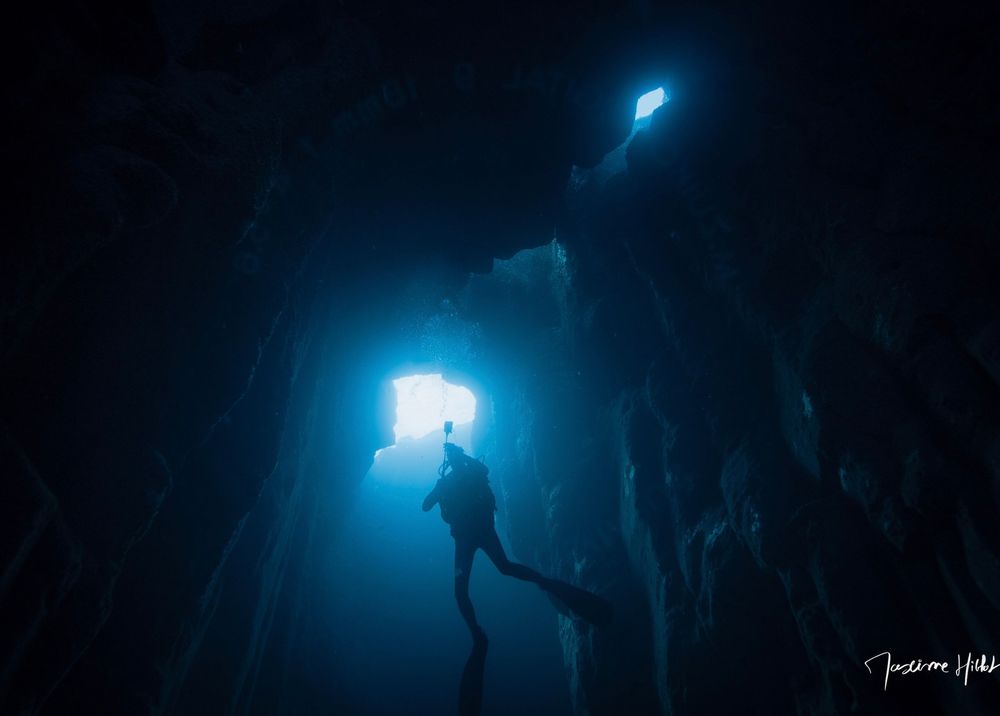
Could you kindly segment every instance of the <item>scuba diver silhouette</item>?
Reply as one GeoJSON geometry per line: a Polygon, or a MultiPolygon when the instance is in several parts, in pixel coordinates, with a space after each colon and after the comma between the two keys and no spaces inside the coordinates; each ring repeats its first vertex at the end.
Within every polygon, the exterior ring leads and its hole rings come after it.
{"type": "Polygon", "coordinates": [[[468,590],[473,561],[477,549],[482,549],[502,574],[541,584],[545,577],[524,565],[513,562],[506,556],[494,526],[495,498],[487,482],[488,469],[482,463],[465,454],[463,449],[454,443],[445,443],[445,461],[439,469],[440,479],[422,504],[425,512],[440,504],[442,517],[451,527],[451,533],[455,540],[455,595],[460,612],[473,636],[474,642],[486,640],[486,634],[478,624],[468,590]]]}
{"type": "MultiPolygon", "coordinates": [[[[593,624],[606,625],[611,619],[611,604],[594,594],[555,579],[551,579],[524,565],[510,560],[503,549],[494,525],[495,499],[488,482],[488,468],[481,462],[465,454],[464,450],[454,443],[444,442],[445,459],[438,471],[440,478],[422,503],[425,512],[440,504],[442,519],[451,526],[451,533],[455,540],[455,595],[459,610],[471,633],[475,645],[486,645],[486,634],[477,621],[468,590],[471,570],[476,550],[482,549],[502,574],[535,583],[574,613],[593,624]]],[[[450,430],[446,423],[446,437],[450,430]]]]}

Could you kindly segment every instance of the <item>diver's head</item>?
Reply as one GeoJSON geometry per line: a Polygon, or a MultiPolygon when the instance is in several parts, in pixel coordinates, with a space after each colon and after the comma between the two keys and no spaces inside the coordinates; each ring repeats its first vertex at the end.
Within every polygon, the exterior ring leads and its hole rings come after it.
{"type": "Polygon", "coordinates": [[[444,445],[445,454],[448,460],[464,455],[464,450],[458,444],[447,442],[444,445]]]}

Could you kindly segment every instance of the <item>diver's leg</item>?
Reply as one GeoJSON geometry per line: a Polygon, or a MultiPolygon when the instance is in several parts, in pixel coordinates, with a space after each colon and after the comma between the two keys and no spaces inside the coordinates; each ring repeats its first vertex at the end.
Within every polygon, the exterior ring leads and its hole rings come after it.
{"type": "Polygon", "coordinates": [[[513,562],[507,558],[494,528],[490,532],[485,538],[481,547],[487,554],[501,573],[537,583],[539,587],[575,614],[592,624],[602,626],[609,624],[612,618],[612,606],[610,602],[595,594],[556,579],[548,578],[524,565],[513,562]]]}
{"type": "Polygon", "coordinates": [[[475,553],[477,546],[475,542],[467,538],[455,538],[455,560],[454,587],[455,595],[459,610],[475,640],[483,639],[484,633],[477,623],[473,606],[468,592],[471,570],[475,553]]]}
{"type": "Polygon", "coordinates": [[[602,626],[610,623],[612,616],[612,608],[611,603],[597,595],[564,582],[546,577],[526,566],[512,561],[507,558],[494,527],[490,527],[489,533],[484,537],[480,546],[502,574],[537,583],[539,587],[563,603],[573,612],[592,624],[602,626]]]}
{"type": "Polygon", "coordinates": [[[523,580],[542,584],[545,578],[540,573],[522,564],[511,561],[506,555],[495,529],[492,525],[489,532],[485,537],[481,546],[483,550],[501,573],[510,576],[523,580]]]}

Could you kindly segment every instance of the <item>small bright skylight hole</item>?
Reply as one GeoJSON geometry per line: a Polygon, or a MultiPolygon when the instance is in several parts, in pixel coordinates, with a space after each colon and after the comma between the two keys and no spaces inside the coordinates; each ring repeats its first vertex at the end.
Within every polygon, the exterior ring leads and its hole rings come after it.
{"type": "Polygon", "coordinates": [[[396,422],[394,429],[396,443],[405,438],[419,439],[433,432],[442,431],[444,421],[453,421],[456,426],[474,422],[476,401],[472,392],[467,388],[445,382],[440,373],[402,377],[393,381],[397,396],[396,422]]]}
{"type": "Polygon", "coordinates": [[[669,99],[663,87],[660,87],[642,95],[637,101],[635,119],[638,120],[649,116],[669,99]]]}

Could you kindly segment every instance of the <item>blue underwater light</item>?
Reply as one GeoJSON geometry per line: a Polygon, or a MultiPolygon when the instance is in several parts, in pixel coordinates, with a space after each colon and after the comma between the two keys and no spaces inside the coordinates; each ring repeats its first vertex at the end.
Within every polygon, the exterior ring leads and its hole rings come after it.
{"type": "Polygon", "coordinates": [[[644,118],[650,115],[659,107],[669,100],[669,97],[662,86],[642,95],[637,101],[635,117],[636,120],[644,118]]]}
{"type": "Polygon", "coordinates": [[[395,439],[397,443],[403,438],[419,439],[433,432],[440,431],[445,420],[451,420],[456,426],[473,422],[475,418],[476,401],[474,395],[468,388],[447,383],[440,373],[402,377],[393,381],[397,396],[396,421],[394,428],[395,439]]]}

